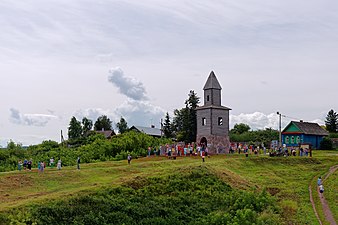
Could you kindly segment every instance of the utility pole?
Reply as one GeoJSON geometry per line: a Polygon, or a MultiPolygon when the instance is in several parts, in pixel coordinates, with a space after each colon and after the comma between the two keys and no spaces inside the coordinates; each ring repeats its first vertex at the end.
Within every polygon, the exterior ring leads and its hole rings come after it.
{"type": "Polygon", "coordinates": [[[280,148],[282,145],[282,137],[281,124],[281,120],[282,114],[279,112],[277,112],[277,115],[279,115],[279,140],[278,147],[280,148]]]}
{"type": "Polygon", "coordinates": [[[162,117],[160,122],[161,132],[161,139],[163,136],[163,121],[162,117]]]}

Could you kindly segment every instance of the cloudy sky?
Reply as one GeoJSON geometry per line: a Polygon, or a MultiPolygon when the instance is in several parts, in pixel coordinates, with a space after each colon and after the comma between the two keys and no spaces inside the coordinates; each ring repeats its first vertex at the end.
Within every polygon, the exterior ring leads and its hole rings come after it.
{"type": "Polygon", "coordinates": [[[70,119],[74,115],[80,120],[85,116],[95,121],[99,115],[108,115],[115,124],[122,115],[130,125],[159,126],[160,119],[167,112],[172,113],[174,109],[183,107],[190,90],[195,90],[199,96],[203,96],[202,89],[211,70],[215,73],[222,87],[222,105],[232,108],[230,126],[242,122],[248,124],[255,130],[267,127],[278,128],[277,110],[288,117],[283,117],[283,126],[291,120],[315,121],[322,124],[329,109],[338,110],[338,13],[338,0],[289,0],[277,1],[255,0],[193,0],[118,0],[92,0],[28,0],[22,1],[0,0],[0,94],[1,98],[0,117],[0,145],[5,146],[10,139],[25,145],[35,144],[45,140],[60,141],[60,130],[66,135],[70,119]]]}

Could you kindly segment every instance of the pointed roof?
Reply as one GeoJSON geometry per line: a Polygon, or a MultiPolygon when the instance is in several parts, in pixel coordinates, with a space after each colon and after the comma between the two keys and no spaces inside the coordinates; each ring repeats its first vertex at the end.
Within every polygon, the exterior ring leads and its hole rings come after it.
{"type": "Polygon", "coordinates": [[[221,86],[218,81],[213,71],[211,71],[211,72],[203,89],[203,90],[212,89],[216,89],[220,90],[222,89],[221,86]]]}
{"type": "Polygon", "coordinates": [[[295,133],[301,133],[311,135],[328,136],[328,132],[321,127],[316,123],[304,122],[291,121],[285,128],[282,133],[294,132],[295,133]]]}

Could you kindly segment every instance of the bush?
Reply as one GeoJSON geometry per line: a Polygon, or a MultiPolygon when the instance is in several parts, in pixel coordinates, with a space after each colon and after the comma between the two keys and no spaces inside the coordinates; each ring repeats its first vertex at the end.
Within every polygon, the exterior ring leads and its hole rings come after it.
{"type": "Polygon", "coordinates": [[[333,148],[333,143],[331,139],[326,137],[321,141],[320,145],[320,149],[323,150],[332,150],[333,148]]]}
{"type": "Polygon", "coordinates": [[[37,162],[42,161],[49,163],[49,158],[53,157],[56,161],[61,158],[63,166],[71,166],[76,164],[77,157],[80,156],[83,163],[88,163],[100,161],[115,160],[125,160],[130,153],[135,158],[141,156],[143,157],[147,155],[147,150],[149,146],[157,146],[172,143],[170,139],[161,138],[161,139],[152,137],[142,133],[131,131],[114,137],[108,141],[103,135],[92,134],[85,138],[83,137],[78,140],[66,141],[65,143],[59,144],[54,141],[44,141],[40,144],[31,146],[30,145],[26,151],[21,145],[10,142],[7,149],[0,150],[0,172],[15,170],[19,160],[30,159],[32,158],[33,162],[33,167],[37,167],[37,162]]]}

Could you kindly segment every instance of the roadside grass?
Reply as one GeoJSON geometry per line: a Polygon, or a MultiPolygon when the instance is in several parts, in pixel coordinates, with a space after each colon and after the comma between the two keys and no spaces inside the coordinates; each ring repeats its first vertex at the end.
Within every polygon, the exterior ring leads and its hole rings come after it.
{"type": "Polygon", "coordinates": [[[325,197],[328,203],[329,203],[330,209],[334,215],[335,221],[338,221],[338,171],[337,169],[334,173],[333,172],[324,183],[325,193],[325,197]]]}
{"type": "MultiPolygon", "coordinates": [[[[184,173],[191,168],[203,165],[229,184],[232,188],[244,190],[251,192],[258,192],[264,189],[277,198],[278,203],[282,210],[281,214],[286,224],[318,224],[309,199],[308,187],[310,182],[315,182],[313,178],[326,173],[330,167],[336,164],[338,160],[338,152],[330,151],[314,151],[312,158],[299,157],[275,158],[261,155],[257,156],[251,155],[247,158],[242,154],[212,156],[203,163],[200,157],[183,157],[176,160],[169,160],[164,157],[157,157],[134,159],[130,166],[124,161],[117,161],[86,164],[81,164],[81,169],[76,171],[76,167],[64,167],[60,172],[55,169],[46,168],[44,174],[39,174],[37,170],[29,171],[0,173],[0,211],[5,213],[11,209],[25,207],[31,204],[66,198],[78,194],[94,193],[105,187],[116,187],[134,180],[138,177],[162,177],[177,173],[184,173]]],[[[337,172],[327,180],[325,193],[331,209],[337,220],[337,176],[337,172]],[[332,189],[331,195],[327,190],[332,189]]],[[[315,199],[316,207],[322,219],[323,215],[319,199],[315,199]]],[[[312,190],[315,197],[316,190],[312,190]]]]}

